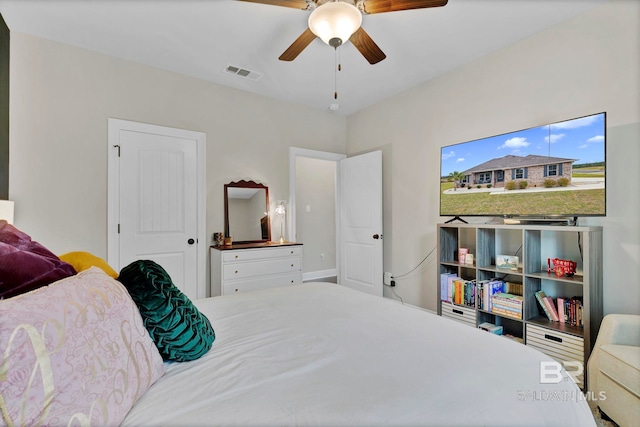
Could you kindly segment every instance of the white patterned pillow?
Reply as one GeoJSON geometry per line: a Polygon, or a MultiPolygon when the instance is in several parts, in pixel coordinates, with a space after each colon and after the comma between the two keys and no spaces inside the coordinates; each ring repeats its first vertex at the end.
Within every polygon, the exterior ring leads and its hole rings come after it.
{"type": "Polygon", "coordinates": [[[119,425],[132,406],[165,371],[162,358],[144,326],[138,310],[124,286],[94,266],[78,274],[25,294],[0,301],[0,414],[4,425],[95,425],[119,425]]]}

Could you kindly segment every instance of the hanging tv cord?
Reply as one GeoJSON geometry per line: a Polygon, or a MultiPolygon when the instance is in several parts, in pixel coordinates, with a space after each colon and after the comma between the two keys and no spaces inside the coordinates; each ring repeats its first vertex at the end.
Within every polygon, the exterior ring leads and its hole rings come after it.
{"type": "Polygon", "coordinates": [[[399,299],[402,305],[404,305],[404,301],[403,301],[402,297],[397,294],[393,287],[390,288],[392,292],[394,295],[395,296],[399,299]]]}
{"type": "Polygon", "coordinates": [[[582,241],[581,237],[582,235],[579,231],[577,234],[577,243],[581,261],[584,261],[583,252],[582,241]]]}
{"type": "Polygon", "coordinates": [[[405,277],[409,275],[419,268],[423,263],[427,261],[427,260],[431,255],[436,250],[437,246],[434,246],[434,247],[415,267],[408,272],[397,276],[392,276],[393,280],[405,277]]]}

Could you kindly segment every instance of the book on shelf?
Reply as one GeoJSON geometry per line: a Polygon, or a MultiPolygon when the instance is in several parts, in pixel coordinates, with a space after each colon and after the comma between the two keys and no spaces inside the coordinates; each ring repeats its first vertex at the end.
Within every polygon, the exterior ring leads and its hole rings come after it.
{"type": "Polygon", "coordinates": [[[512,305],[508,305],[504,303],[500,302],[494,301],[492,307],[492,312],[502,312],[506,311],[510,313],[513,313],[515,317],[521,318],[522,312],[522,307],[516,307],[512,305]]]}
{"type": "Polygon", "coordinates": [[[491,333],[498,335],[502,335],[503,331],[503,326],[498,326],[489,322],[484,322],[480,324],[479,323],[478,328],[491,333]]]}
{"type": "Polygon", "coordinates": [[[452,283],[453,284],[452,295],[452,301],[456,304],[461,305],[474,306],[475,298],[475,280],[467,280],[459,278],[455,278],[452,283]]]}
{"type": "Polygon", "coordinates": [[[517,312],[505,309],[501,307],[493,307],[492,309],[491,307],[491,312],[500,316],[507,317],[518,320],[522,320],[522,313],[517,312]]]}
{"type": "Polygon", "coordinates": [[[444,301],[448,301],[448,278],[450,277],[454,277],[457,275],[454,273],[441,273],[440,278],[440,299],[444,301]]]}
{"type": "Polygon", "coordinates": [[[452,275],[454,276],[449,276],[447,279],[447,301],[452,302],[454,297],[453,293],[454,287],[454,281],[460,279],[457,275],[452,275]]]}
{"type": "Polygon", "coordinates": [[[484,303],[483,304],[483,309],[487,311],[491,311],[492,304],[491,297],[495,294],[499,293],[504,292],[504,281],[496,279],[492,279],[484,285],[483,292],[484,303]]]}
{"type": "Polygon", "coordinates": [[[583,304],[582,297],[576,297],[576,301],[578,305],[578,317],[577,326],[581,326],[580,327],[584,326],[583,317],[583,304]]]}
{"type": "Polygon", "coordinates": [[[522,313],[522,306],[516,306],[516,305],[501,301],[498,301],[494,299],[492,302],[492,309],[495,308],[499,308],[503,310],[506,310],[511,311],[515,313],[522,313]]]}
{"type": "Polygon", "coordinates": [[[458,278],[458,279],[453,280],[453,287],[452,294],[453,302],[457,304],[461,304],[461,300],[462,294],[461,287],[464,283],[463,279],[458,278]]]}
{"type": "Polygon", "coordinates": [[[515,282],[511,282],[507,281],[506,283],[505,281],[505,292],[511,294],[523,296],[523,284],[521,283],[515,282]]]}
{"type": "Polygon", "coordinates": [[[475,295],[476,291],[475,280],[470,280],[465,283],[465,291],[464,304],[468,306],[475,306],[475,295]]]}
{"type": "Polygon", "coordinates": [[[548,309],[544,299],[546,296],[545,292],[541,290],[538,291],[534,293],[534,294],[538,303],[542,310],[542,311],[548,319],[549,320],[553,320],[553,319],[548,309]]]}
{"type": "Polygon", "coordinates": [[[553,298],[549,297],[550,296],[545,296],[544,301],[547,305],[547,307],[551,315],[553,321],[559,321],[558,313],[557,312],[553,298]]]}
{"type": "Polygon", "coordinates": [[[466,280],[461,278],[454,273],[441,273],[440,280],[440,297],[441,301],[446,301],[460,305],[475,306],[476,295],[475,280],[466,280]]]}
{"type": "Polygon", "coordinates": [[[522,296],[505,293],[499,293],[492,296],[492,305],[491,312],[501,315],[517,319],[522,319],[522,314],[523,298],[522,296]]]}
{"type": "Polygon", "coordinates": [[[562,297],[557,297],[556,301],[557,303],[557,310],[560,324],[561,323],[566,323],[565,312],[565,302],[566,298],[562,297]]]}
{"type": "Polygon", "coordinates": [[[521,308],[523,303],[523,297],[519,295],[516,295],[504,292],[493,294],[492,298],[495,302],[500,303],[507,305],[521,308]]]}
{"type": "Polygon", "coordinates": [[[548,320],[557,322],[570,324],[572,326],[584,327],[582,316],[583,312],[582,296],[575,296],[571,298],[559,297],[555,300],[547,295],[541,290],[534,293],[538,303],[548,320]]]}
{"type": "Polygon", "coordinates": [[[458,281],[457,282],[458,286],[457,301],[456,303],[463,306],[466,300],[467,284],[467,280],[460,280],[458,281]]]}
{"type": "Polygon", "coordinates": [[[575,326],[581,326],[583,325],[582,304],[580,300],[580,302],[576,301],[576,311],[575,326]]]}
{"type": "Polygon", "coordinates": [[[584,327],[583,320],[583,308],[582,297],[575,296],[568,300],[568,309],[569,313],[568,318],[568,323],[573,326],[584,327]]]}
{"type": "Polygon", "coordinates": [[[478,309],[484,309],[484,291],[485,285],[490,281],[486,280],[479,280],[477,281],[476,282],[476,305],[478,309]]]}

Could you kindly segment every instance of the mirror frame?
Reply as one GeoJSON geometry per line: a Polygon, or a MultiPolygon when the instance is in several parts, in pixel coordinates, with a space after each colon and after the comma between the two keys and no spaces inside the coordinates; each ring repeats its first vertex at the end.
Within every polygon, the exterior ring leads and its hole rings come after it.
{"type": "Polygon", "coordinates": [[[233,244],[242,243],[262,243],[271,241],[271,226],[270,207],[268,186],[251,181],[239,180],[241,181],[232,182],[224,185],[224,190],[225,226],[224,230],[225,236],[230,236],[229,217],[228,188],[240,188],[263,189],[265,190],[265,195],[266,203],[265,210],[267,213],[267,239],[233,241],[233,244]]]}

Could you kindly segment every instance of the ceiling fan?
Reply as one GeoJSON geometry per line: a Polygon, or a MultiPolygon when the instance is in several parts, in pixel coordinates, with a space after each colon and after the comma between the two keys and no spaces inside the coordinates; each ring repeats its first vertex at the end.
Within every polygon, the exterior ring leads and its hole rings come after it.
{"type": "Polygon", "coordinates": [[[285,61],[292,61],[318,36],[327,44],[335,48],[348,41],[352,43],[370,64],[375,64],[385,59],[386,55],[382,51],[361,26],[362,14],[370,14],[415,9],[445,6],[449,0],[238,0],[241,1],[287,7],[305,10],[312,10],[309,20],[309,26],[282,54],[279,59],[285,61]]]}

